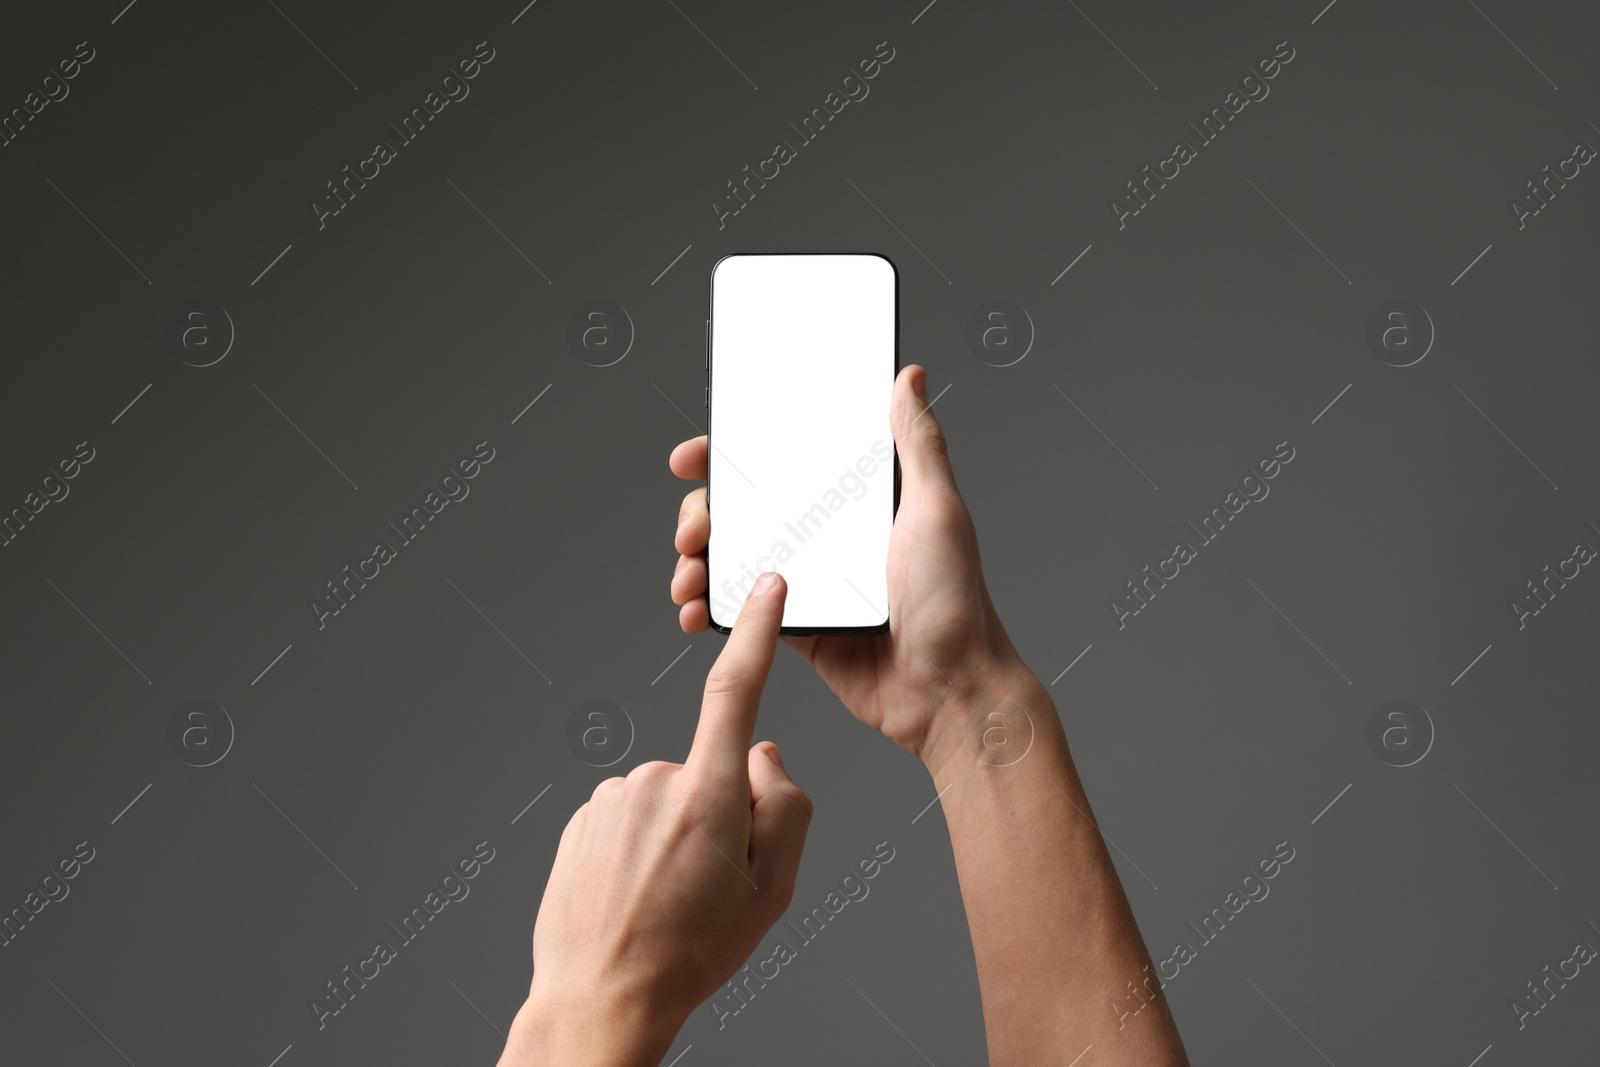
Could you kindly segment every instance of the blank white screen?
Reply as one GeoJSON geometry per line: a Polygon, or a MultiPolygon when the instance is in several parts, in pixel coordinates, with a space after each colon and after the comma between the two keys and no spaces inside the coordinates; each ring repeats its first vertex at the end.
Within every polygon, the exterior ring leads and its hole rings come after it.
{"type": "Polygon", "coordinates": [[[711,529],[708,557],[711,619],[731,627],[755,577],[765,569],[781,572],[790,587],[782,624],[794,628],[875,627],[887,621],[886,563],[893,518],[894,453],[889,414],[895,359],[896,279],[893,264],[878,255],[747,255],[724,257],[713,270],[712,292],[709,498],[711,529]]]}

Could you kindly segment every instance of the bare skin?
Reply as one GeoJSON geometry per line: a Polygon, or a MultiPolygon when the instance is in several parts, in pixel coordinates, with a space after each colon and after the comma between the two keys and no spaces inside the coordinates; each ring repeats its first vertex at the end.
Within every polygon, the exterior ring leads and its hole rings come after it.
{"type": "MultiPolygon", "coordinates": [[[[976,957],[990,1057],[995,1067],[1045,1064],[1099,1066],[1186,1067],[1187,1059],[1122,888],[1095,823],[1048,691],[1020,660],[996,613],[983,580],[975,528],[953,478],[942,433],[927,403],[926,373],[913,364],[895,382],[890,416],[904,477],[887,564],[891,630],[879,635],[781,638],[807,660],[856,718],[923,760],[942,799],[976,957]]],[[[709,679],[693,749],[684,765],[648,764],[600,785],[563,834],[534,932],[535,978],[500,1065],[658,1063],[689,1013],[737,970],[789,903],[812,805],[763,744],[750,748],[759,699],[773,656],[786,586],[775,574],[770,589],[747,600],[709,679]]],[[[680,511],[671,594],[686,633],[708,628],[706,551],[710,530],[704,487],[689,492],[680,511]]],[[[680,443],[670,466],[681,479],[704,480],[707,474],[706,437],[680,443]]]]}
{"type": "MultiPolygon", "coordinates": [[[[1088,1064],[1182,1065],[1186,1056],[1118,877],[1096,826],[1049,692],[1020,660],[992,604],[984,583],[976,530],[955,483],[943,434],[928,404],[926,371],[915,365],[902,369],[892,395],[891,422],[903,471],[901,500],[891,538],[887,568],[891,629],[883,635],[781,638],[806,659],[855,717],[923,759],[942,798],[975,952],[992,1065],[1067,1063],[1092,1044],[1088,1064]]],[[[694,633],[708,626],[706,550],[710,524],[704,487],[687,494],[674,541],[680,556],[670,587],[683,630],[694,633]]],[[[680,443],[669,463],[679,478],[698,480],[708,475],[705,436],[680,443]]]]}
{"type": "Polygon", "coordinates": [[[771,586],[747,599],[725,647],[708,676],[696,736],[684,765],[651,761],[603,782],[570,820],[562,836],[532,936],[535,972],[528,997],[513,1023],[499,1067],[658,1065],[689,1014],[735,973],[790,904],[813,803],[786,773],[775,745],[751,743],[761,693],[774,655],[787,586],[774,574],[771,586]]]}

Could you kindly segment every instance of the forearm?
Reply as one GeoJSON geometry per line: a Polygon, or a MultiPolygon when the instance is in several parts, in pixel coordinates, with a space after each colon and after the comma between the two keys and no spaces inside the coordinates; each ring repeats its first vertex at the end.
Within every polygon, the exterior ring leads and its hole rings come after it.
{"type": "Polygon", "coordinates": [[[991,1064],[1067,1064],[1092,1043],[1095,1064],[1181,1065],[1188,1063],[1134,919],[1080,783],[1056,711],[1044,686],[1016,660],[971,686],[941,713],[943,728],[924,755],[943,803],[976,958],[991,1064]]]}

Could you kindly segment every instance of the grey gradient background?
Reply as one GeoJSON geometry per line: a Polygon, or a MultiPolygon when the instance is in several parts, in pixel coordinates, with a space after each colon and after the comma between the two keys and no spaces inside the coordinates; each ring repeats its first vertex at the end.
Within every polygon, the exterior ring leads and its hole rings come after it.
{"type": "MultiPolygon", "coordinates": [[[[1296,858],[1165,991],[1197,1064],[1592,1064],[1600,983],[1589,967],[1519,1031],[1509,1002],[1581,940],[1600,946],[1595,700],[1598,578],[1589,567],[1521,631],[1510,603],[1598,522],[1595,338],[1600,177],[1591,165],[1520,231],[1507,202],[1580,141],[1600,146],[1596,10],[1578,3],[971,4],[500,3],[343,5],[113,1],[11,7],[0,35],[0,110],[8,114],[83,39],[97,55],[0,155],[5,387],[0,392],[0,511],[9,513],[84,439],[97,456],[0,554],[2,913],[86,839],[97,855],[0,953],[0,1059],[75,1064],[491,1063],[528,983],[532,920],[562,825],[603,776],[567,748],[568,715],[591,698],[621,703],[637,728],[623,763],[683,757],[719,636],[680,634],[667,594],[679,485],[665,458],[700,415],[707,273],[726,252],[873,250],[900,264],[903,359],[927,364],[996,603],[1024,657],[1051,688],[1145,937],[1159,960],[1280,840],[1296,858]],[[321,1031],[307,1003],[482,840],[497,851],[471,888],[321,1031]],[[1245,513],[1123,630],[1106,605],[1281,440],[1297,455],[1245,513]],[[1212,145],[1120,231],[1107,203],[1287,39],[1297,56],[1212,145]],[[496,459],[322,631],[309,603],[484,439],[496,459]],[[854,104],[722,230],[709,205],[884,40],[897,52],[854,104]],[[321,231],[310,203],[483,40],[496,58],[321,231]],[[1364,341],[1368,314],[1394,297],[1424,306],[1438,338],[1416,366],[1386,366],[1364,341]],[[996,298],[1023,306],[1038,336],[1020,364],[991,367],[965,344],[968,315],[996,298]],[[1366,743],[1367,718],[1391,698],[1420,703],[1437,733],[1420,764],[1390,767],[1366,743]],[[620,364],[590,367],[564,341],[571,314],[594,298],[625,307],[637,337],[620,364]],[[221,363],[195,369],[168,342],[166,322],[196,299],[225,307],[237,337],[221,363]],[[197,698],[226,708],[235,734],[223,760],[191,767],[166,740],[174,709],[197,698]]],[[[872,886],[725,1028],[702,1007],[668,1056],[698,1064],[984,1062],[977,984],[947,837],[920,765],[852,720],[797,657],[780,655],[758,725],[818,804],[793,909],[806,912],[880,840],[897,851],[872,886]]]]}

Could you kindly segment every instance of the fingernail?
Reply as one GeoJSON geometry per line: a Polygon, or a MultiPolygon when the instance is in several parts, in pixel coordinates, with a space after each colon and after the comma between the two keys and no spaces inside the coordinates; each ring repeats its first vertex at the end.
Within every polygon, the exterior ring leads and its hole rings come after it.
{"type": "Polygon", "coordinates": [[[928,392],[927,374],[924,372],[915,376],[913,380],[913,390],[919,399],[926,401],[928,392]]]}
{"type": "Polygon", "coordinates": [[[764,750],[767,758],[781,769],[785,769],[777,746],[771,742],[767,742],[764,750]]]}
{"type": "Polygon", "coordinates": [[[776,586],[777,576],[775,572],[765,572],[760,576],[748,595],[752,597],[763,595],[776,586]]]}

